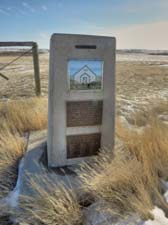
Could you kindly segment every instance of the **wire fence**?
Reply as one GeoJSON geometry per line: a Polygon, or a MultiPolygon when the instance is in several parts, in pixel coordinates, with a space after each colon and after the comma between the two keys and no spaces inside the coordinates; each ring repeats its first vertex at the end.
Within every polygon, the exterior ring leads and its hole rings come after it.
{"type": "Polygon", "coordinates": [[[1,99],[21,97],[25,96],[25,97],[29,95],[32,96],[34,95],[33,72],[33,67],[32,56],[30,57],[26,57],[26,53],[32,51],[32,49],[23,53],[16,57],[14,53],[10,54],[10,51],[7,55],[8,50],[7,48],[5,54],[0,54],[0,61],[1,65],[0,70],[1,77],[0,82],[1,83],[0,88],[0,97],[1,99]]]}
{"type": "MultiPolygon", "coordinates": [[[[8,98],[30,97],[42,94],[41,93],[40,77],[36,76],[37,73],[40,73],[39,68],[38,51],[34,51],[34,45],[30,48],[26,48],[12,49],[8,47],[1,49],[0,47],[0,100],[8,98]]],[[[48,91],[48,54],[42,54],[40,57],[42,65],[41,72],[41,80],[42,84],[43,94],[46,95],[48,91]]]]}

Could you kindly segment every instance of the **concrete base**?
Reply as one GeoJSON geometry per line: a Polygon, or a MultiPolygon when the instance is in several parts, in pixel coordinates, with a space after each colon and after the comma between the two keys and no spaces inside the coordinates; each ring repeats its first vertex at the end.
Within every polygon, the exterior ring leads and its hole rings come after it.
{"type": "Polygon", "coordinates": [[[47,178],[49,181],[50,179],[55,183],[59,185],[59,184],[63,184],[68,188],[70,188],[74,190],[77,194],[80,199],[84,193],[81,190],[81,185],[76,171],[81,169],[79,165],[63,167],[61,168],[47,168],[47,163],[46,165],[47,160],[46,155],[48,154],[45,154],[47,150],[47,131],[45,130],[41,131],[31,132],[29,138],[28,144],[27,151],[24,158],[23,169],[21,180],[20,195],[30,196],[35,195],[34,191],[31,185],[30,186],[30,181],[31,179],[35,180],[36,183],[41,186],[41,185],[45,188],[44,182],[42,182],[42,178],[48,177],[47,178]]]}
{"type": "MultiPolygon", "coordinates": [[[[116,225],[115,217],[112,216],[100,211],[101,202],[94,202],[95,199],[93,199],[84,191],[78,175],[76,170],[80,171],[80,165],[70,166],[59,168],[47,168],[46,147],[47,149],[47,130],[41,131],[31,132],[29,138],[28,142],[27,151],[23,160],[23,166],[21,176],[21,183],[19,196],[30,196],[36,199],[36,192],[30,184],[30,180],[33,179],[37,184],[41,186],[45,189],[46,188],[46,183],[43,183],[43,179],[47,177],[48,180],[53,180],[51,181],[58,185],[61,183],[65,185],[69,189],[73,189],[77,196],[80,202],[83,207],[84,224],[103,225],[107,224],[107,220],[111,224],[116,225]]],[[[29,225],[24,223],[18,223],[18,218],[14,218],[16,225],[29,225]]],[[[128,225],[130,223],[124,223],[128,225]]],[[[131,224],[136,224],[135,222],[131,224]]]]}
{"type": "Polygon", "coordinates": [[[104,205],[107,203],[99,201],[98,201],[87,207],[84,211],[84,215],[85,219],[87,222],[87,224],[96,225],[145,225],[145,222],[141,220],[138,216],[134,214],[129,216],[125,216],[125,218],[121,219],[118,218],[120,217],[114,214],[113,216],[110,212],[106,211],[105,210],[105,206],[108,207],[112,207],[109,205],[104,205]]]}

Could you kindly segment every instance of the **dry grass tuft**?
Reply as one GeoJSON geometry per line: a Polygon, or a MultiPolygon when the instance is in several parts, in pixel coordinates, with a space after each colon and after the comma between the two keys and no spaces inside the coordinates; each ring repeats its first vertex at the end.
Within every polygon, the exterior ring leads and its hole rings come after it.
{"type": "Polygon", "coordinates": [[[98,158],[93,166],[88,165],[84,164],[83,171],[80,175],[82,181],[86,185],[86,189],[88,189],[94,196],[99,198],[106,202],[105,207],[107,208],[101,208],[102,211],[105,210],[117,215],[122,216],[128,215],[134,213],[138,213],[141,217],[146,218],[152,218],[150,211],[153,205],[148,191],[143,181],[143,169],[140,163],[134,158],[129,155],[118,155],[111,161],[107,152],[103,152],[103,158],[102,155],[98,158]]]}
{"type": "MultiPolygon", "coordinates": [[[[25,132],[33,130],[47,129],[47,98],[31,98],[33,99],[21,100],[16,100],[0,103],[0,120],[1,118],[0,127],[0,189],[1,197],[4,197],[14,187],[17,177],[17,171],[18,163],[24,153],[26,141],[23,137],[25,132]]],[[[78,203],[76,197],[72,191],[68,191],[62,186],[57,186],[45,179],[45,183],[44,186],[50,190],[45,190],[34,182],[32,182],[33,187],[32,188],[36,190],[36,198],[22,197],[19,212],[15,212],[21,221],[27,222],[33,224],[54,225],[79,225],[82,221],[82,216],[79,204],[78,203]]],[[[9,213],[13,215],[13,212],[9,213]]]]}
{"type": "Polygon", "coordinates": [[[47,178],[41,177],[40,180],[43,180],[45,184],[46,190],[43,187],[32,180],[31,181],[32,188],[36,191],[36,197],[28,197],[22,196],[21,200],[20,209],[18,213],[18,217],[21,222],[25,222],[30,224],[47,225],[82,225],[82,213],[79,204],[75,195],[72,190],[67,189],[62,185],[57,185],[52,182],[47,178]]]}
{"type": "Polygon", "coordinates": [[[148,110],[148,114],[150,118],[152,116],[150,115],[156,116],[160,114],[164,114],[166,112],[167,114],[168,108],[168,101],[166,101],[162,99],[154,99],[148,104],[151,104],[152,105],[151,110],[148,110]]]}
{"type": "Polygon", "coordinates": [[[150,176],[152,174],[158,178],[162,177],[163,179],[167,179],[168,169],[168,126],[160,121],[156,118],[152,117],[154,118],[150,118],[148,126],[144,128],[143,132],[137,132],[133,130],[131,131],[121,125],[123,124],[118,124],[117,130],[117,134],[120,139],[123,140],[125,145],[127,149],[131,154],[132,155],[136,157],[138,161],[140,161],[145,171],[149,171],[150,176]]]}
{"type": "Polygon", "coordinates": [[[144,128],[143,132],[138,132],[129,130],[124,127],[121,124],[118,126],[117,133],[121,140],[122,139],[126,147],[127,151],[141,163],[144,173],[144,182],[153,197],[155,202],[158,206],[163,208],[168,216],[168,206],[165,202],[161,194],[161,190],[160,179],[168,180],[168,126],[162,122],[156,117],[150,117],[148,125],[144,128]]]}
{"type": "Polygon", "coordinates": [[[139,132],[137,129],[133,130],[129,129],[118,122],[117,125],[117,135],[123,142],[123,146],[118,149],[115,149],[114,159],[105,152],[100,155],[93,165],[85,164],[83,168],[83,171],[80,176],[86,187],[92,194],[104,201],[109,203],[107,210],[120,215],[134,213],[138,213],[143,218],[148,218],[152,217],[150,211],[155,203],[167,213],[168,213],[168,206],[161,195],[160,180],[163,179],[167,179],[168,169],[168,126],[155,118],[150,118],[148,126],[139,132]]]}
{"type": "Polygon", "coordinates": [[[162,99],[154,98],[156,99],[151,99],[149,103],[148,102],[149,106],[147,107],[143,107],[140,109],[136,111],[131,113],[130,115],[131,116],[127,118],[130,124],[137,126],[146,126],[149,122],[151,119],[151,117],[157,119],[155,118],[164,117],[166,114],[167,116],[168,108],[168,101],[166,101],[162,99]]]}
{"type": "Polygon", "coordinates": [[[25,149],[26,142],[26,138],[24,138],[24,132],[35,130],[43,129],[47,128],[47,98],[32,98],[30,99],[9,101],[0,103],[0,198],[5,196],[8,192],[12,190],[16,182],[17,177],[18,167],[19,160],[23,157],[25,149]]]}
{"type": "Polygon", "coordinates": [[[25,139],[20,136],[17,132],[13,133],[12,132],[7,126],[3,125],[3,129],[1,130],[0,131],[0,198],[7,194],[8,192],[14,188],[15,183],[17,179],[18,165],[18,163],[22,156],[23,156],[26,142],[25,139]]]}
{"type": "Polygon", "coordinates": [[[24,132],[28,131],[46,129],[47,127],[47,99],[45,98],[29,98],[31,99],[21,100],[16,100],[10,101],[3,103],[0,104],[0,109],[1,115],[0,113],[1,118],[5,120],[5,123],[11,128],[15,127],[13,128],[17,129],[20,132],[24,132]]]}

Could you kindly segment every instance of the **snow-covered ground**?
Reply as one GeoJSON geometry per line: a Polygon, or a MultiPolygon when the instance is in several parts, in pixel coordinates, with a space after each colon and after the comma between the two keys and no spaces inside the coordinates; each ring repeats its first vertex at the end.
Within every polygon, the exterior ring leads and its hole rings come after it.
{"type": "Polygon", "coordinates": [[[18,177],[16,185],[13,191],[11,191],[7,197],[6,196],[5,200],[8,206],[12,207],[16,207],[18,206],[18,202],[20,191],[22,180],[23,167],[24,163],[24,158],[22,158],[19,164],[18,175],[18,177]]]}
{"type": "Polygon", "coordinates": [[[160,208],[156,207],[152,210],[152,214],[154,215],[154,220],[149,220],[144,223],[144,225],[168,225],[168,218],[166,217],[164,212],[160,208]]]}
{"type": "MultiPolygon", "coordinates": [[[[130,130],[134,128],[129,124],[127,119],[134,113],[139,111],[143,111],[148,106],[152,99],[159,99],[164,101],[168,99],[168,90],[166,86],[167,77],[166,77],[168,73],[167,69],[168,65],[168,56],[156,56],[144,54],[117,54],[117,61],[118,65],[117,72],[117,86],[118,90],[116,98],[117,100],[117,108],[119,116],[122,121],[130,130]],[[161,73],[154,77],[155,72],[155,68],[149,67],[144,67],[141,74],[141,64],[139,67],[139,63],[140,63],[151,66],[152,65],[156,65],[161,71],[161,73]],[[150,69],[152,70],[151,75],[147,77],[146,75],[140,79],[138,78],[142,75],[143,76],[144,71],[150,69]],[[137,67],[134,68],[130,62],[134,63],[138,62],[138,70],[140,71],[137,75],[137,67]],[[133,69],[127,70],[131,67],[131,65],[133,69]],[[121,68],[119,67],[121,62],[121,68]],[[123,65],[123,71],[121,70],[123,65]]],[[[10,77],[9,82],[2,80],[2,84],[0,88],[0,94],[8,97],[16,95],[23,96],[23,92],[27,96],[31,96],[34,91],[33,82],[33,70],[32,63],[28,57],[25,57],[21,64],[17,63],[9,68],[3,73],[10,77]],[[17,88],[18,92],[15,92],[17,88]]],[[[154,220],[140,221],[136,224],[132,222],[124,221],[118,223],[112,224],[115,225],[168,225],[168,220],[162,210],[155,206],[151,213],[154,215],[154,220]]],[[[19,166],[19,171],[17,183],[15,189],[7,196],[6,200],[8,204],[12,207],[16,207],[18,202],[19,193],[20,193],[22,171],[24,160],[22,159],[19,166]]],[[[47,95],[48,70],[48,54],[40,55],[41,77],[42,87],[44,91],[45,95],[47,95]]],[[[164,197],[168,203],[168,183],[165,182],[165,192],[164,197]]],[[[168,118],[166,114],[162,115],[157,115],[162,119],[168,118]]],[[[145,73],[148,74],[148,71],[145,73]]]]}
{"type": "MultiPolygon", "coordinates": [[[[87,220],[93,225],[119,225],[168,225],[168,219],[165,215],[164,211],[156,206],[155,207],[150,213],[154,216],[154,220],[152,220],[142,221],[137,215],[133,215],[128,217],[124,220],[119,220],[115,222],[113,221],[113,217],[100,213],[96,211],[93,203],[93,206],[91,205],[88,210],[89,214],[87,212],[87,220]]],[[[5,198],[5,200],[9,207],[17,207],[18,205],[18,201],[22,182],[22,178],[24,163],[24,158],[20,161],[18,175],[18,179],[16,185],[16,186],[12,192],[5,198]]],[[[163,184],[165,191],[164,197],[168,203],[168,182],[163,181],[163,184]]],[[[116,221],[116,216],[115,219],[116,221]]]]}
{"type": "Polygon", "coordinates": [[[163,62],[163,61],[168,63],[168,54],[167,56],[165,55],[152,55],[141,53],[125,53],[123,54],[117,54],[117,58],[116,56],[117,61],[132,61],[147,62],[147,63],[154,62],[158,62],[159,65],[159,62],[163,62]]]}

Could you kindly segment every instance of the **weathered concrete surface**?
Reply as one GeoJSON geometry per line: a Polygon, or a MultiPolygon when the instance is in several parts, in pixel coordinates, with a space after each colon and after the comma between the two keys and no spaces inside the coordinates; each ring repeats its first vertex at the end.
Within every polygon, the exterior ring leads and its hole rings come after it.
{"type": "Polygon", "coordinates": [[[49,119],[48,128],[49,126],[48,135],[48,161],[50,167],[56,167],[75,164],[87,158],[85,157],[78,157],[71,159],[67,159],[66,138],[67,125],[66,122],[66,101],[93,101],[98,100],[103,101],[103,111],[101,129],[101,147],[110,146],[114,146],[114,126],[115,104],[115,48],[116,42],[114,37],[111,37],[88,35],[60,34],[53,34],[51,38],[50,55],[49,87],[49,119]],[[75,90],[69,90],[67,78],[68,62],[70,59],[81,60],[100,60],[104,62],[103,69],[103,88],[99,90],[87,90],[83,91],[75,90]],[[96,49],[81,49],[74,47],[77,46],[96,46],[96,49]]]}
{"type": "Polygon", "coordinates": [[[105,211],[105,206],[103,202],[99,201],[97,201],[84,210],[85,219],[86,221],[86,225],[144,225],[144,221],[142,221],[139,217],[135,215],[131,216],[128,216],[123,219],[119,219],[118,216],[113,215],[112,213],[106,212],[105,211]]]}
{"type": "Polygon", "coordinates": [[[47,132],[45,129],[44,131],[40,131],[32,132],[31,131],[28,143],[27,152],[24,158],[24,162],[23,169],[20,193],[20,195],[26,195],[31,196],[35,194],[33,189],[31,185],[30,184],[30,179],[33,179],[39,185],[44,187],[45,189],[45,182],[41,180],[47,178],[47,180],[59,185],[59,184],[63,184],[68,188],[70,188],[74,190],[80,198],[82,194],[84,194],[81,190],[81,185],[78,176],[76,172],[81,168],[78,166],[71,166],[62,168],[48,169],[42,162],[42,156],[46,150],[47,144],[46,145],[47,136],[47,132]]]}
{"type": "MultiPolygon", "coordinates": [[[[80,166],[71,166],[63,168],[48,169],[44,163],[44,158],[42,161],[42,156],[46,148],[47,131],[38,131],[30,133],[27,150],[27,152],[24,158],[24,162],[22,174],[22,178],[21,184],[20,195],[30,196],[36,198],[36,192],[30,184],[30,179],[34,179],[34,181],[45,189],[47,184],[43,183],[43,179],[47,177],[49,181],[58,184],[62,183],[68,188],[73,189],[80,201],[81,200],[85,200],[89,197],[84,191],[80,182],[79,183],[79,178],[76,172],[80,170],[80,166]]],[[[142,225],[145,223],[139,219],[139,218],[135,216],[127,218],[123,220],[118,220],[117,216],[114,216],[107,212],[103,212],[104,207],[102,207],[103,202],[97,201],[89,206],[84,208],[83,212],[84,214],[84,225],[108,225],[106,224],[114,225],[142,225]]],[[[16,219],[16,224],[22,225],[20,223],[17,223],[17,217],[16,219]]],[[[92,203],[93,199],[90,199],[92,203]]],[[[28,224],[23,224],[24,225],[28,224]]]]}
{"type": "Polygon", "coordinates": [[[29,184],[29,177],[33,178],[33,177],[42,175],[42,171],[40,163],[40,159],[44,150],[45,150],[46,144],[47,131],[44,130],[44,131],[31,132],[29,138],[27,149],[27,151],[24,157],[23,174],[22,172],[20,195],[27,195],[31,194],[31,187],[29,184]]]}

